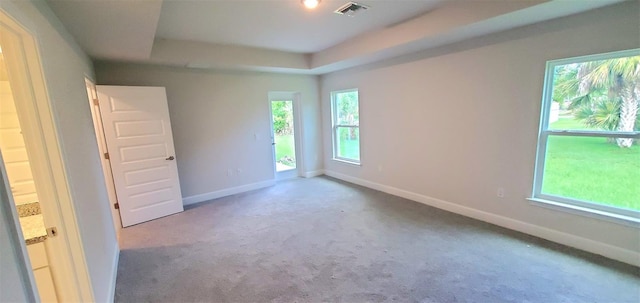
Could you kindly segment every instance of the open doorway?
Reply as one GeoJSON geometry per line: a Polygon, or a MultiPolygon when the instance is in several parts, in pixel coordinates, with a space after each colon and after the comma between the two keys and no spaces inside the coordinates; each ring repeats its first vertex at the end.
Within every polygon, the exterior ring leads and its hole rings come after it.
{"type": "Polygon", "coordinates": [[[10,189],[9,194],[17,213],[24,240],[27,245],[27,251],[39,297],[42,302],[54,302],[58,301],[46,251],[46,241],[48,237],[40,205],[41,201],[38,196],[21,125],[16,106],[16,99],[11,88],[2,50],[2,45],[0,41],[0,151],[2,155],[2,164],[10,189]]]}
{"type": "Polygon", "coordinates": [[[94,82],[87,78],[85,78],[85,84],[90,105],[98,147],[101,154],[100,156],[101,160],[102,169],[109,199],[112,220],[116,234],[117,240],[119,241],[122,228],[122,223],[120,215],[118,202],[111,168],[108,157],[104,156],[108,153],[104,132],[97,93],[96,86],[94,82]]]}
{"type": "Polygon", "coordinates": [[[297,106],[298,94],[289,92],[270,92],[269,96],[271,120],[272,140],[272,148],[275,176],[278,180],[298,177],[301,164],[299,137],[299,118],[297,106]]]}
{"type": "Polygon", "coordinates": [[[31,286],[29,297],[40,302],[83,302],[94,301],[93,292],[70,193],[48,95],[43,76],[40,59],[35,39],[25,28],[0,10],[0,45],[2,57],[1,77],[0,132],[1,172],[0,189],[3,213],[18,227],[10,234],[16,255],[21,256],[20,276],[26,277],[24,285],[31,286]]]}

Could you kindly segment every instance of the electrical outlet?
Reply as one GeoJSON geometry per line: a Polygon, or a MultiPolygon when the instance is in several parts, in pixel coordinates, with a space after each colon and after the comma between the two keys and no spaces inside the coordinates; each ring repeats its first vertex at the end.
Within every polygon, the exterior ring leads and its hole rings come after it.
{"type": "Polygon", "coordinates": [[[233,170],[232,169],[228,169],[227,174],[228,178],[229,177],[233,175],[233,170]]]}
{"type": "Polygon", "coordinates": [[[241,168],[237,168],[237,174],[240,175],[243,171],[241,168]]]}
{"type": "Polygon", "coordinates": [[[505,192],[504,188],[500,187],[497,190],[497,197],[502,198],[506,197],[505,196],[505,192]]]}

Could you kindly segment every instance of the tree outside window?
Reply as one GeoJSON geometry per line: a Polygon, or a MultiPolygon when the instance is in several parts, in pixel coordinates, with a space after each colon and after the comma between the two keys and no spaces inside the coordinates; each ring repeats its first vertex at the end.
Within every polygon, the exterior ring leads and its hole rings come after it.
{"type": "Polygon", "coordinates": [[[534,188],[534,198],[573,205],[588,209],[640,219],[640,49],[619,52],[558,60],[548,62],[543,105],[534,188]]]}

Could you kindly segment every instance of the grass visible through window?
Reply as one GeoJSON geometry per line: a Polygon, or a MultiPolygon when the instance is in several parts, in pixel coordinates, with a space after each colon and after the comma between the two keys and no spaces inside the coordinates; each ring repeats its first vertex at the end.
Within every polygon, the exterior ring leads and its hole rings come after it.
{"type": "MultiPolygon", "coordinates": [[[[566,197],[618,207],[640,211],[640,146],[634,145],[628,148],[621,148],[603,138],[571,136],[550,136],[548,140],[544,177],[542,187],[542,193],[566,197]]],[[[551,125],[550,128],[563,129],[586,129],[580,122],[570,117],[562,117],[551,125]]]]}
{"type": "Polygon", "coordinates": [[[357,90],[347,90],[349,91],[332,92],[332,116],[334,132],[333,136],[334,152],[334,158],[355,163],[360,163],[359,124],[359,102],[357,90]]]}
{"type": "Polygon", "coordinates": [[[350,139],[345,136],[343,138],[341,135],[339,144],[340,150],[338,154],[342,157],[350,159],[360,160],[360,140],[356,139],[350,139]]]}
{"type": "Polygon", "coordinates": [[[295,154],[294,135],[275,135],[275,139],[276,161],[284,164],[290,166],[295,166],[295,154]],[[292,161],[287,161],[291,159],[292,161]]]}

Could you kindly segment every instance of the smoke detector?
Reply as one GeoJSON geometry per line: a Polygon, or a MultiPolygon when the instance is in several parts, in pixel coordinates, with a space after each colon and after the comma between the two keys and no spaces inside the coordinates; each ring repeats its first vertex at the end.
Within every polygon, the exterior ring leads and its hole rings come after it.
{"type": "Polygon", "coordinates": [[[334,11],[334,13],[342,15],[350,16],[350,17],[355,15],[356,13],[364,11],[370,8],[368,6],[354,2],[349,2],[334,11]]]}

